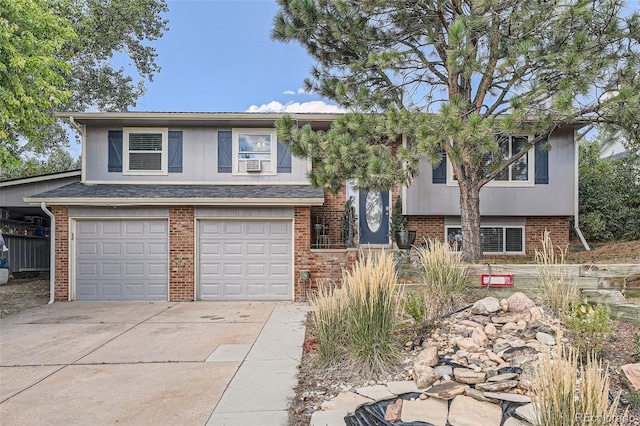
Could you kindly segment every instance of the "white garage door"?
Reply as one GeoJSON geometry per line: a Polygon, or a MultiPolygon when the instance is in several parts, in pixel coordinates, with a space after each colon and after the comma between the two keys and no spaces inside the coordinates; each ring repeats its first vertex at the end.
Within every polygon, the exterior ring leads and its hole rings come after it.
{"type": "Polygon", "coordinates": [[[123,301],[143,301],[151,300],[166,301],[168,297],[168,226],[166,220],[78,220],[76,224],[76,278],[76,299],[84,301],[118,300],[123,301]]]}
{"type": "Polygon", "coordinates": [[[261,220],[250,221],[234,220],[200,220],[199,225],[199,298],[203,300],[292,300],[292,246],[292,222],[261,220]]]}

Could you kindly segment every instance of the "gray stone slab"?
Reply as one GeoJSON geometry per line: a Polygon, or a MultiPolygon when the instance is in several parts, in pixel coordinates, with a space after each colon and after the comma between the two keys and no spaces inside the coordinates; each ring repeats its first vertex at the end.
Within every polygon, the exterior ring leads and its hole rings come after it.
{"type": "Polygon", "coordinates": [[[353,392],[342,392],[332,399],[324,402],[320,405],[323,410],[332,410],[337,411],[346,416],[354,413],[357,408],[363,405],[373,403],[373,400],[353,392]]]}
{"type": "Polygon", "coordinates": [[[217,347],[214,351],[206,360],[206,362],[227,361],[238,361],[242,362],[245,358],[251,348],[251,345],[228,345],[224,344],[217,347]]]}
{"type": "Polygon", "coordinates": [[[215,413],[239,413],[249,411],[268,411],[287,410],[290,398],[294,396],[293,390],[297,383],[297,361],[292,359],[286,360],[244,361],[225,392],[215,409],[215,413]]]}
{"type": "Polygon", "coordinates": [[[402,422],[423,422],[431,424],[435,426],[444,426],[447,424],[448,410],[448,401],[442,400],[435,398],[429,398],[425,400],[407,400],[403,402],[401,417],[402,422]]]}
{"type": "Polygon", "coordinates": [[[408,393],[415,393],[419,392],[415,382],[413,381],[393,381],[385,383],[390,392],[396,395],[400,395],[408,393]]]}
{"type": "Polygon", "coordinates": [[[346,425],[344,419],[345,415],[341,411],[333,410],[327,411],[317,411],[313,413],[310,422],[310,426],[342,426],[346,425]]]}
{"type": "Polygon", "coordinates": [[[263,426],[267,425],[272,426],[288,426],[288,412],[286,411],[258,411],[238,413],[213,413],[206,424],[208,426],[263,426]]]}
{"type": "Polygon", "coordinates": [[[387,386],[381,385],[374,385],[370,386],[366,386],[361,388],[356,388],[356,392],[359,394],[375,401],[379,401],[393,398],[396,396],[394,393],[390,392],[387,386]]]}

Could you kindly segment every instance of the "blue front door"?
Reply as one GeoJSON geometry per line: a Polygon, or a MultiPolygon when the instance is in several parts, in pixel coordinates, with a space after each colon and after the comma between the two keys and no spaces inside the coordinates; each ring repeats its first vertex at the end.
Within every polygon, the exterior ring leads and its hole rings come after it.
{"type": "Polygon", "coordinates": [[[360,244],[389,244],[389,191],[381,192],[374,189],[369,191],[359,191],[359,212],[360,244]]]}

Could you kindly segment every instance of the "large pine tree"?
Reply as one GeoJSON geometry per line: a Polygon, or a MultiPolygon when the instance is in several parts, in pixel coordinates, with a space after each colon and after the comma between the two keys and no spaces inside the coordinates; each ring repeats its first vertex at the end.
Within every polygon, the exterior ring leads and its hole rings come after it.
{"type": "Polygon", "coordinates": [[[445,151],[459,185],[464,259],[475,260],[482,258],[480,231],[480,189],[512,164],[516,164],[535,144],[544,144],[549,134],[556,128],[579,121],[607,122],[623,128],[637,140],[640,111],[640,14],[626,9],[621,0],[278,0],[280,8],[275,19],[271,37],[282,42],[297,42],[317,61],[305,83],[308,89],[355,111],[337,120],[327,133],[315,133],[309,128],[298,129],[290,118],[278,122],[279,136],[292,146],[293,154],[313,159],[312,183],[334,190],[353,177],[362,188],[388,188],[397,182],[409,184],[420,156],[428,156],[436,166],[445,151]],[[515,133],[535,135],[518,152],[506,157],[500,147],[500,136],[515,133]],[[393,155],[388,143],[404,133],[413,142],[393,155]]]}

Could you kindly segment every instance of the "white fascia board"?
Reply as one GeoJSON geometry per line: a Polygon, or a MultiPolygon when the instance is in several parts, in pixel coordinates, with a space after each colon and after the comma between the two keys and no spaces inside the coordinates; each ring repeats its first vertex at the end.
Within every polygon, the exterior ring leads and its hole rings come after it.
{"type": "Polygon", "coordinates": [[[75,170],[73,171],[52,174],[48,175],[36,176],[26,178],[10,180],[11,181],[0,182],[0,187],[6,187],[25,184],[40,182],[45,181],[53,181],[55,180],[73,177],[81,177],[81,170],[75,170]]]}
{"type": "Polygon", "coordinates": [[[145,206],[189,205],[208,206],[309,206],[322,205],[324,202],[324,198],[216,198],[106,198],[50,198],[52,199],[24,197],[24,202],[31,204],[39,204],[43,202],[49,205],[90,206],[111,206],[115,205],[122,206],[126,205],[145,206]]]}

